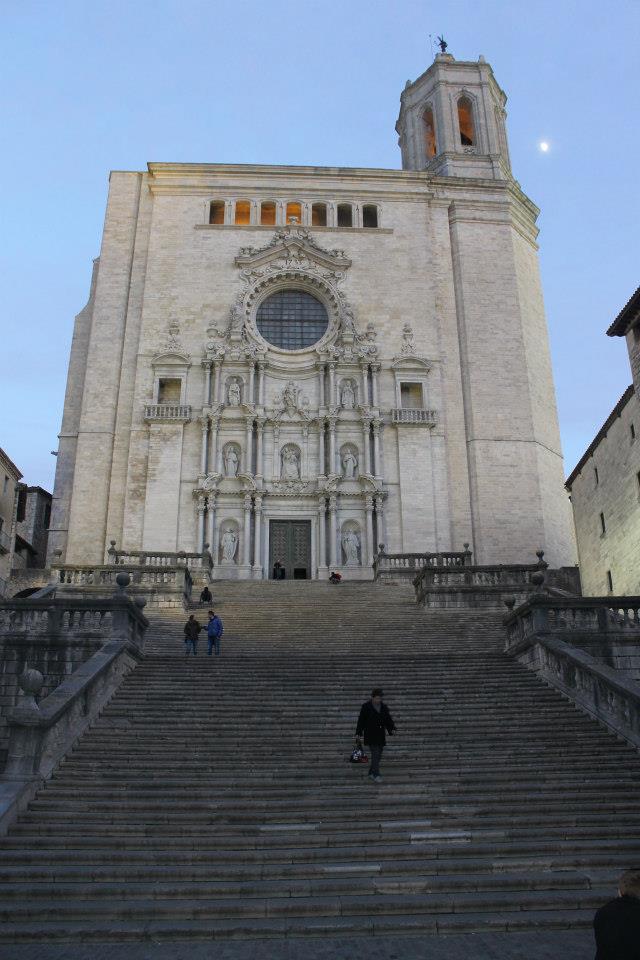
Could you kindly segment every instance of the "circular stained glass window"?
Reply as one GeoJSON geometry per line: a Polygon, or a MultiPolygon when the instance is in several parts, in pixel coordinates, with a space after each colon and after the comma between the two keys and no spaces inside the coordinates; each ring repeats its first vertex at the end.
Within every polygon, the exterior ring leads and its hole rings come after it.
{"type": "Polygon", "coordinates": [[[321,338],[328,328],[328,316],[325,306],[313,296],[301,290],[283,290],[273,294],[261,303],[257,311],[256,320],[257,328],[266,341],[275,346],[287,350],[301,350],[314,344],[321,338]]]}

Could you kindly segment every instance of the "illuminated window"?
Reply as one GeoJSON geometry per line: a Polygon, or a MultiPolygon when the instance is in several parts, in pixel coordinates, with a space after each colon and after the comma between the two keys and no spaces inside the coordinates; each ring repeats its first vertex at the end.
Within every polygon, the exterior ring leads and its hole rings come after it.
{"type": "Polygon", "coordinates": [[[433,116],[433,112],[431,107],[427,107],[424,112],[423,117],[426,154],[427,159],[434,157],[437,152],[434,121],[433,116]]]}
{"type": "Polygon", "coordinates": [[[158,383],[158,403],[180,403],[181,397],[181,390],[182,382],[180,378],[161,378],[158,383]]]}
{"type": "Polygon", "coordinates": [[[261,335],[274,346],[289,350],[297,350],[313,345],[322,337],[328,326],[328,316],[324,305],[312,295],[300,290],[284,290],[271,295],[259,306],[256,317],[256,324],[261,335]]]}
{"type": "Polygon", "coordinates": [[[244,200],[237,200],[235,206],[235,225],[250,225],[250,207],[251,209],[250,201],[244,200]]]}
{"type": "Polygon", "coordinates": [[[261,205],[260,224],[265,225],[276,225],[276,204],[273,202],[263,202],[261,205]]]}
{"type": "Polygon", "coordinates": [[[312,226],[327,226],[327,207],[325,203],[314,203],[312,206],[312,226]]]}
{"type": "Polygon", "coordinates": [[[423,409],[423,398],[422,385],[419,383],[400,383],[401,408],[406,409],[423,409]]]}
{"type": "Polygon", "coordinates": [[[363,205],[363,227],[370,228],[378,228],[378,213],[376,205],[363,205]]]}
{"type": "Polygon", "coordinates": [[[225,218],[225,205],[224,201],[212,201],[210,205],[209,216],[209,224],[224,224],[225,218]]]}
{"type": "Polygon", "coordinates": [[[458,102],[458,115],[460,134],[460,138],[462,146],[472,146],[475,142],[473,119],[473,113],[471,101],[466,97],[462,97],[458,102]]]}
{"type": "Polygon", "coordinates": [[[339,227],[353,227],[353,213],[351,204],[338,204],[337,211],[337,222],[339,227]]]}
{"type": "Polygon", "coordinates": [[[298,202],[289,202],[286,207],[286,223],[302,223],[302,205],[298,202]]]}

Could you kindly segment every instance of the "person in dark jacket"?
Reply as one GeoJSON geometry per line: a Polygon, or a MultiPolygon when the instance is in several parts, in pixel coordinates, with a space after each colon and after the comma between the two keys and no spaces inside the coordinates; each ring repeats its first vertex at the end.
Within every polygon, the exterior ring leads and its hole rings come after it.
{"type": "Polygon", "coordinates": [[[594,930],[597,950],[595,960],[640,960],[640,868],[634,868],[626,871],[619,880],[618,897],[610,901],[598,910],[594,919],[594,930]]]}
{"type": "Polygon", "coordinates": [[[360,711],[356,731],[356,738],[362,737],[366,746],[370,747],[371,760],[368,776],[375,782],[382,782],[379,768],[383,750],[386,742],[386,733],[393,735],[396,726],[387,707],[383,702],[383,690],[375,687],[372,692],[370,700],[364,703],[360,711]]]}
{"type": "Polygon", "coordinates": [[[194,656],[197,656],[197,646],[198,636],[202,628],[199,622],[194,617],[193,613],[189,618],[184,628],[185,640],[185,656],[189,655],[190,646],[194,656]]]}
{"type": "Polygon", "coordinates": [[[200,595],[200,605],[209,605],[212,603],[213,599],[212,595],[207,585],[205,585],[200,595]]]}
{"type": "Polygon", "coordinates": [[[220,656],[220,643],[223,633],[223,624],[221,620],[213,610],[209,610],[209,619],[207,627],[208,641],[208,655],[212,656],[212,648],[215,648],[215,656],[220,656]]]}

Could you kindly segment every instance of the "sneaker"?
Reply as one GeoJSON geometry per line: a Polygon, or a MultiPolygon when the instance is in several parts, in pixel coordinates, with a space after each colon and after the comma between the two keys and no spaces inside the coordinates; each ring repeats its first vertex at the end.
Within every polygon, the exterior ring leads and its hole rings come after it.
{"type": "Polygon", "coordinates": [[[382,776],[378,774],[379,775],[374,775],[373,778],[374,782],[379,783],[383,781],[383,780],[382,776]]]}

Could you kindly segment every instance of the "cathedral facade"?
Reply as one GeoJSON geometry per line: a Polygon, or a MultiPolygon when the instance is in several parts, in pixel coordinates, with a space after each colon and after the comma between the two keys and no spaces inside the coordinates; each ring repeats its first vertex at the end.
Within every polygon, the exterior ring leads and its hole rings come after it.
{"type": "Polygon", "coordinates": [[[103,564],[112,540],[124,551],[210,551],[218,578],[323,578],[334,568],[353,578],[369,579],[379,543],[390,553],[459,550],[468,542],[478,563],[528,561],[539,547],[553,566],[576,562],[569,508],[563,487],[563,467],[536,247],[536,211],[511,174],[505,124],[505,97],[485,60],[464,63],[444,53],[402,93],[398,124],[403,170],[151,163],[146,172],[112,172],[100,257],[95,263],[89,302],[76,320],[59,448],[49,553],[70,564],[103,564]]]}

